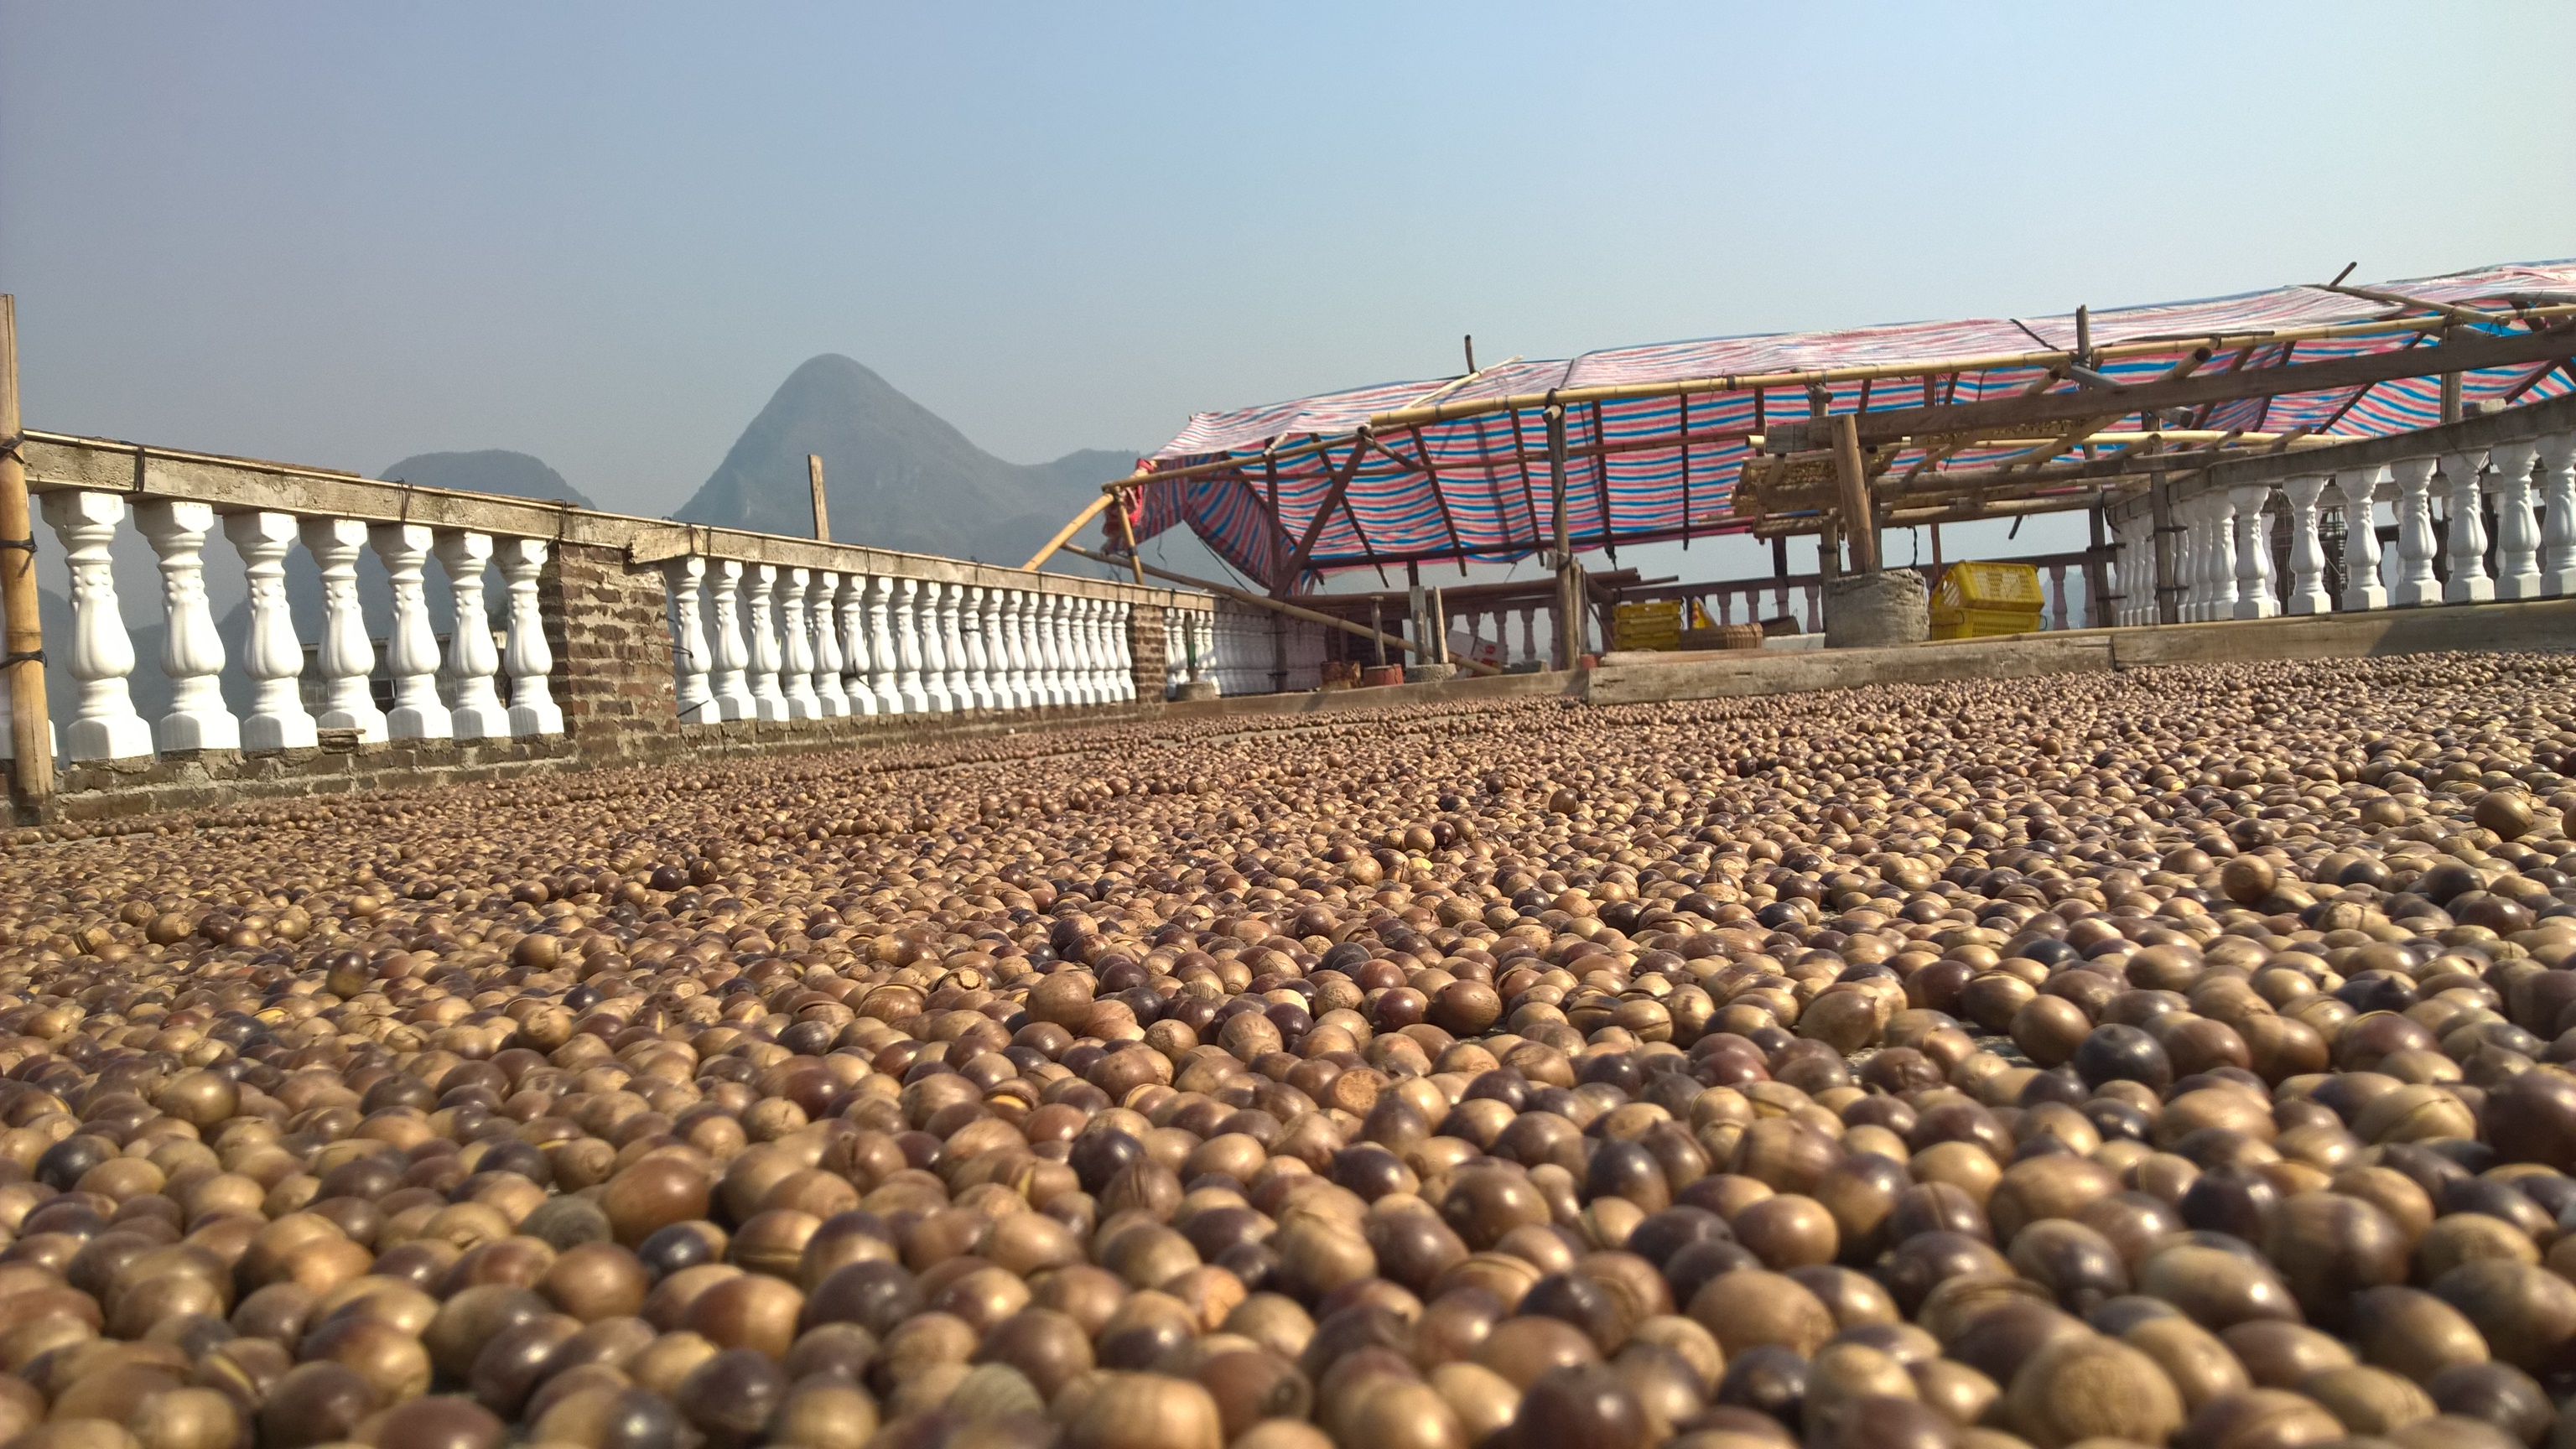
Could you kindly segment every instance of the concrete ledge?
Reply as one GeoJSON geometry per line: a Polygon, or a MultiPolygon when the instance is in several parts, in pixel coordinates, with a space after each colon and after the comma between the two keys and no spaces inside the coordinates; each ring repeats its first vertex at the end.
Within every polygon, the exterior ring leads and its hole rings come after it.
{"type": "Polygon", "coordinates": [[[1590,675],[1583,671],[1545,672],[1459,678],[1441,682],[1219,698],[1214,700],[1165,703],[1162,717],[1179,720],[1380,710],[1416,705],[1543,697],[1584,698],[1590,675]]]}
{"type": "Polygon", "coordinates": [[[1675,663],[1627,663],[1634,655],[1613,655],[1594,675],[1588,697],[1593,704],[1648,703],[1840,689],[1887,683],[1927,683],[1974,679],[2019,678],[2070,672],[2105,672],[2115,667],[2111,642],[2096,635],[2057,634],[1879,648],[1805,652],[1711,651],[1661,656],[1675,663]]]}
{"type": "Polygon", "coordinates": [[[2502,651],[2576,649],[2576,597],[2496,603],[2448,605],[2253,621],[2236,621],[2085,631],[2090,636],[2110,638],[2118,667],[2164,664],[2249,662],[2290,659],[2343,658],[2461,650],[2502,651]]]}

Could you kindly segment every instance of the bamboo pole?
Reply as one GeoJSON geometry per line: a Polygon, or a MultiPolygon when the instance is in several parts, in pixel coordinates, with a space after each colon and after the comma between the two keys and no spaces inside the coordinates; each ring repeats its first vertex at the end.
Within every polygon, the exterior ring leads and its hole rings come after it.
{"type": "Polygon", "coordinates": [[[1832,435],[1840,504],[1850,544],[1852,573],[1863,575],[1876,574],[1881,570],[1877,522],[1871,498],[1868,478],[1858,442],[1857,425],[1853,414],[1838,415],[1832,435]]]}
{"type": "Polygon", "coordinates": [[[1126,493],[1113,494],[1112,514],[1129,558],[1135,583],[1140,587],[1144,586],[1146,577],[1139,553],[1126,493]]]}
{"type": "Polygon", "coordinates": [[[830,532],[823,463],[819,455],[809,454],[807,458],[812,511],[813,537],[818,541],[830,541],[830,532]]]}
{"type": "MultiPolygon", "coordinates": [[[[1144,566],[1144,571],[1164,580],[1274,611],[1285,616],[1327,625],[1375,642],[1380,646],[1421,653],[1415,644],[1350,621],[1240,589],[1155,566],[1144,566]]],[[[1067,543],[1061,546],[1064,551],[1103,564],[1115,561],[1067,543]]],[[[1472,660],[1464,666],[1482,675],[1499,675],[1502,670],[1472,660]]]]}
{"type": "Polygon", "coordinates": [[[25,469],[20,453],[21,417],[14,295],[0,294],[0,618],[5,618],[5,663],[12,689],[9,725],[19,803],[38,808],[54,794],[52,745],[47,704],[32,519],[25,469]]]}
{"type": "Polygon", "coordinates": [[[1064,548],[1075,534],[1110,504],[1115,493],[1104,491],[1084,508],[1023,566],[1025,570],[1036,571],[1057,551],[1064,548]]]}

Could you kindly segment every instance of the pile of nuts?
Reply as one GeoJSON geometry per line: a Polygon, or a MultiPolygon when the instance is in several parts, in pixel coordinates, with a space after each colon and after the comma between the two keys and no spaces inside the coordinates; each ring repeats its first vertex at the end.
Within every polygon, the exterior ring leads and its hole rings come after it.
{"type": "Polygon", "coordinates": [[[505,1441],[586,1449],[1641,1449],[2028,1449],[2168,1443],[2199,1449],[2576,1447],[2576,1044],[2576,659],[2450,656],[2130,672],[1620,709],[1525,703],[1073,731],[395,795],[248,804],[0,855],[0,1437],[15,1449],[491,1449],[505,1441]]]}

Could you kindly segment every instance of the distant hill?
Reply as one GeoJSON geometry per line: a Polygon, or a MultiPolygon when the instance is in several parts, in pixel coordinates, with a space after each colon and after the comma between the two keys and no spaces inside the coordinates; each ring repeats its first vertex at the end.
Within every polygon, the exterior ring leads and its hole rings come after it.
{"type": "Polygon", "coordinates": [[[379,475],[383,480],[405,482],[422,487],[495,494],[545,501],[563,501],[585,508],[596,508],[594,503],[543,461],[528,454],[504,450],[416,454],[390,466],[379,475]]]}
{"type": "Polygon", "coordinates": [[[838,540],[1012,565],[1022,562],[1092,497],[1099,483],[1128,474],[1137,455],[1134,451],[1084,450],[1044,464],[1016,465],[991,455],[868,368],[845,356],[823,355],[798,366],[754,419],[704,486],[674,515],[683,521],[800,536],[811,532],[806,455],[823,458],[832,534],[838,540]]]}

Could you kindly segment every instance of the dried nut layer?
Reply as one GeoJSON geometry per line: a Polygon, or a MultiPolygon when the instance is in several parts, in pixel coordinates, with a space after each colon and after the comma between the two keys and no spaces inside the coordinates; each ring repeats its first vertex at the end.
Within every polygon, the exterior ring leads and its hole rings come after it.
{"type": "Polygon", "coordinates": [[[2048,1449],[2170,1443],[2189,1449],[2576,1449],[2576,1073],[2576,660],[2455,654],[2399,660],[2197,668],[1627,709],[1518,704],[1108,729],[221,811],[21,838],[0,869],[0,1440],[25,1449],[493,1449],[505,1442],[598,1449],[1468,1449],[2048,1449]]]}

